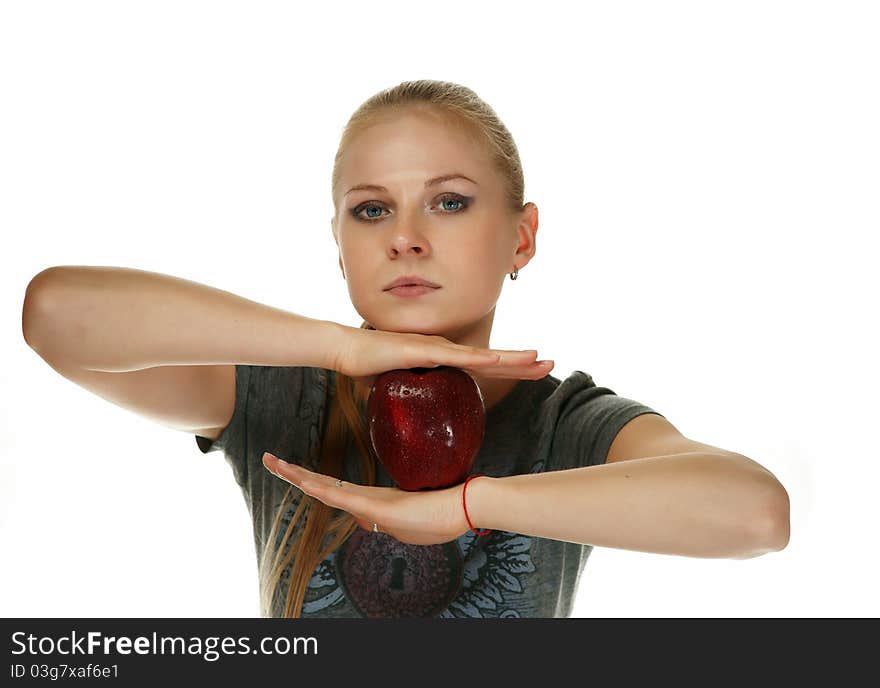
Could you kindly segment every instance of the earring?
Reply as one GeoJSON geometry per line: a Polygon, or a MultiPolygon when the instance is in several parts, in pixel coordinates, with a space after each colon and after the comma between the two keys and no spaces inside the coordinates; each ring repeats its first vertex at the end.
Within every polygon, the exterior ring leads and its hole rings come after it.
{"type": "Polygon", "coordinates": [[[514,267],[514,272],[508,274],[511,280],[516,280],[518,276],[518,268],[514,267]]]}

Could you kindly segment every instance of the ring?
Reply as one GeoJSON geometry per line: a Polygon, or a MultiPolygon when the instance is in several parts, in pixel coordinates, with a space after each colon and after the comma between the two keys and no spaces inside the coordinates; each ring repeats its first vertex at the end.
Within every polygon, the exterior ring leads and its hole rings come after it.
{"type": "Polygon", "coordinates": [[[341,487],[343,482],[342,480],[338,479],[337,479],[335,483],[336,488],[337,487],[341,487]]]}
{"type": "Polygon", "coordinates": [[[373,525],[372,529],[374,533],[378,533],[379,532],[377,523],[374,522],[373,525]]]}

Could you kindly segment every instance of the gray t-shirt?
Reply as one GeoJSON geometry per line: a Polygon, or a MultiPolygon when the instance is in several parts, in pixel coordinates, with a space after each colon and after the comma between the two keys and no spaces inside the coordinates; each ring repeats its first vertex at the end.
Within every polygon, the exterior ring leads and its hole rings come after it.
{"type": "MultiPolygon", "coordinates": [[[[303,618],[386,617],[568,617],[591,546],[497,530],[480,537],[469,531],[450,543],[428,546],[403,544],[389,535],[358,530],[314,569],[303,605],[303,618]]],[[[510,392],[487,412],[484,440],[470,472],[496,477],[554,471],[603,464],[616,433],[636,415],[658,412],[634,400],[618,396],[609,388],[596,386],[589,374],[576,370],[562,382],[550,374],[538,380],[519,380],[510,392]]],[[[202,453],[223,450],[252,517],[257,560],[288,484],[270,473],[261,463],[264,451],[315,470],[305,459],[317,456],[325,425],[328,399],[335,394],[335,371],[320,368],[235,365],[235,408],[230,422],[216,441],[196,435],[196,442],[202,453]]],[[[342,479],[358,483],[360,459],[353,445],[349,446],[342,479]]],[[[376,484],[389,487],[395,485],[379,463],[376,484]]],[[[288,524],[302,493],[298,493],[283,519],[288,524]]],[[[286,592],[290,569],[282,577],[277,590],[286,592]]],[[[276,593],[276,616],[284,593],[276,593]]]]}

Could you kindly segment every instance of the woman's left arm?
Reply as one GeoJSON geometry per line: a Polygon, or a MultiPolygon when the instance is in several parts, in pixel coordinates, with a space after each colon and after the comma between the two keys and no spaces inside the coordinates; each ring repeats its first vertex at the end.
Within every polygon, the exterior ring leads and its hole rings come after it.
{"type": "Polygon", "coordinates": [[[785,548],[789,539],[789,502],[787,492],[772,475],[741,455],[687,452],[542,473],[475,478],[467,484],[466,502],[473,526],[596,546],[693,557],[746,559],[785,548]]]}
{"type": "MultiPolygon", "coordinates": [[[[788,494],[772,474],[742,455],[689,452],[646,458],[637,458],[552,472],[496,477],[483,476],[467,481],[466,504],[473,528],[487,528],[570,542],[646,552],[710,558],[748,558],[786,547],[789,535],[788,494]]],[[[309,471],[295,463],[285,464],[267,452],[262,459],[266,468],[281,479],[330,506],[350,512],[361,527],[370,530],[372,523],[402,542],[427,545],[452,541],[468,531],[463,502],[464,484],[436,490],[404,491],[396,487],[365,486],[337,480],[331,476],[309,471]]]]}

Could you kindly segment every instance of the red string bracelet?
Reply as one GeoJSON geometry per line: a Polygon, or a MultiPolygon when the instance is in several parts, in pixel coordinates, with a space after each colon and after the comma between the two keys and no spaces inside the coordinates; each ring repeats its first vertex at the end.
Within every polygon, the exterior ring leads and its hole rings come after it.
{"type": "Polygon", "coordinates": [[[470,481],[474,478],[483,476],[483,474],[475,474],[470,476],[465,480],[462,492],[462,502],[467,522],[472,532],[479,536],[487,535],[492,532],[491,529],[485,529],[481,531],[474,528],[471,522],[467,510],[465,496],[468,483],[470,481]]]}

